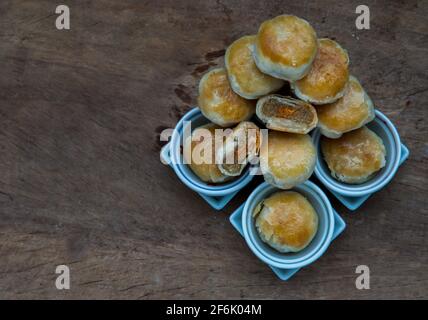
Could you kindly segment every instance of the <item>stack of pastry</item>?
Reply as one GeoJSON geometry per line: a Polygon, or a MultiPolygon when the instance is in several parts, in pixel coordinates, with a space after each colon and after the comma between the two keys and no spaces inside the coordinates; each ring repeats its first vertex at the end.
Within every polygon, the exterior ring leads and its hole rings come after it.
{"type": "MultiPolygon", "coordinates": [[[[237,136],[246,134],[248,128],[258,128],[250,119],[255,115],[268,130],[268,138],[261,143],[260,134],[253,142],[260,157],[260,167],[265,181],[281,189],[290,189],[308,179],[313,173],[318,153],[308,133],[317,126],[322,134],[321,151],[333,177],[344,183],[357,184],[365,182],[385,165],[385,148],[381,139],[364,125],[374,119],[374,105],[358,80],[349,73],[349,58],[346,50],[335,41],[328,39],[318,39],[315,31],[307,21],[292,15],[282,15],[262,23],[256,35],[248,35],[236,40],[227,48],[225,56],[225,67],[211,70],[200,80],[198,103],[203,115],[211,121],[210,128],[235,126],[224,147],[214,151],[216,159],[221,159],[240,148],[234,144],[237,136]],[[278,93],[287,82],[291,91],[288,95],[282,95],[278,93]]],[[[261,202],[254,213],[256,227],[262,240],[280,252],[296,252],[304,249],[316,234],[318,226],[318,216],[306,198],[294,191],[278,191],[261,202]]],[[[215,183],[223,182],[238,176],[250,159],[249,154],[243,163],[227,165],[193,165],[194,172],[204,181],[215,183]]]]}
{"type": "MultiPolygon", "coordinates": [[[[256,35],[248,35],[236,40],[227,48],[225,56],[225,67],[213,69],[204,75],[200,81],[198,103],[203,115],[218,127],[232,127],[248,121],[255,113],[259,119],[269,130],[266,148],[260,147],[260,167],[266,181],[282,189],[288,189],[308,179],[313,172],[317,158],[316,150],[308,133],[318,126],[322,135],[321,148],[325,160],[334,178],[347,183],[361,183],[366,181],[385,165],[385,149],[381,139],[364,125],[374,119],[374,105],[356,77],[349,74],[349,58],[347,52],[335,41],[328,39],[318,39],[315,31],[307,21],[292,15],[282,15],[262,23],[256,35]],[[277,93],[288,82],[294,96],[283,96],[277,93]]],[[[223,175],[222,179],[204,179],[209,182],[222,182],[241,173],[243,165],[229,171],[219,166],[217,174],[223,175]]]]}

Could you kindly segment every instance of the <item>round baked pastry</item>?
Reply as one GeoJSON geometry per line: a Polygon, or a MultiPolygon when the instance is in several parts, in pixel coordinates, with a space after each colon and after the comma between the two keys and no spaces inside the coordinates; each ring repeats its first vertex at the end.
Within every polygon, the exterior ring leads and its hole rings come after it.
{"type": "Polygon", "coordinates": [[[198,100],[199,106],[203,115],[214,123],[223,127],[227,127],[249,119],[255,113],[255,101],[247,100],[235,93],[232,89],[229,82],[226,70],[223,68],[216,68],[205,74],[200,81],[199,86],[199,95],[198,100]]]}
{"type": "Polygon", "coordinates": [[[282,80],[275,78],[263,73],[257,68],[252,55],[252,47],[254,44],[256,36],[252,35],[242,37],[231,44],[226,51],[225,58],[225,65],[231,86],[235,93],[247,99],[256,99],[269,93],[274,92],[281,88],[284,83],[282,80]]]}
{"type": "Polygon", "coordinates": [[[309,178],[313,172],[316,161],[316,150],[310,136],[306,134],[297,134],[274,131],[269,131],[267,144],[263,141],[260,158],[260,167],[264,177],[265,181],[281,189],[289,189],[303,182],[309,178]]]}
{"type": "Polygon", "coordinates": [[[297,97],[303,100],[316,104],[324,104],[331,103],[343,96],[349,77],[349,72],[348,68],[349,62],[349,58],[347,52],[339,44],[332,40],[328,39],[319,39],[318,44],[318,51],[316,57],[308,74],[302,79],[291,84],[291,87],[297,97]]]}
{"type": "Polygon", "coordinates": [[[203,181],[209,183],[221,183],[231,179],[231,177],[222,174],[218,168],[215,162],[216,149],[215,138],[215,130],[222,128],[214,124],[210,123],[209,124],[196,128],[189,137],[184,140],[183,157],[185,162],[195,174],[197,176],[203,181]],[[211,151],[210,155],[205,154],[205,151],[211,151]]]}
{"type": "Polygon", "coordinates": [[[253,55],[257,66],[261,71],[274,77],[290,81],[294,81],[302,78],[307,74],[316,55],[317,49],[317,37],[314,30],[307,21],[292,15],[282,15],[263,22],[259,29],[255,42],[253,55]]]}
{"type": "Polygon", "coordinates": [[[230,176],[239,176],[248,163],[250,163],[255,157],[259,155],[261,141],[260,128],[252,122],[246,121],[241,123],[233,129],[233,132],[227,136],[225,142],[218,148],[216,155],[216,162],[220,171],[225,175],[230,176]]]}
{"type": "Polygon", "coordinates": [[[332,103],[316,107],[319,121],[318,124],[322,135],[332,138],[338,138],[344,133],[357,129],[361,127],[374,119],[375,115],[373,103],[369,96],[368,96],[359,82],[355,77],[351,76],[344,92],[343,97],[332,103]]]}
{"type": "Polygon", "coordinates": [[[317,124],[318,120],[315,108],[310,104],[301,100],[295,99],[291,97],[287,97],[278,95],[268,95],[258,100],[256,107],[256,113],[259,119],[264,123],[265,123],[267,128],[280,131],[294,133],[305,134],[312,130],[317,124]]]}
{"type": "Polygon", "coordinates": [[[270,246],[280,252],[284,253],[301,251],[312,241],[318,229],[318,216],[315,210],[309,201],[299,193],[292,191],[283,191],[275,193],[262,201],[256,208],[254,213],[255,219],[255,225],[261,239],[270,246]]]}
{"type": "Polygon", "coordinates": [[[386,149],[381,138],[365,126],[356,130],[345,133],[339,139],[333,139],[322,137],[321,144],[322,152],[325,160],[330,170],[333,177],[337,180],[351,184],[359,184],[367,181],[378,171],[385,166],[386,149]]]}

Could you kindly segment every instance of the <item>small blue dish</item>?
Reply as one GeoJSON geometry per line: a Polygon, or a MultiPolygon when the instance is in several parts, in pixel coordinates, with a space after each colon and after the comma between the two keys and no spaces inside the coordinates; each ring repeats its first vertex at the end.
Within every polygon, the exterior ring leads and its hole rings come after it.
{"type": "Polygon", "coordinates": [[[376,133],[382,140],[385,146],[386,152],[386,165],[373,177],[367,182],[360,184],[350,184],[339,181],[333,178],[327,165],[323,158],[320,146],[321,135],[319,129],[315,130],[312,136],[314,143],[317,147],[318,157],[315,169],[315,174],[319,181],[323,184],[346,206],[353,211],[360,206],[370,195],[379,190],[389,183],[397,171],[401,163],[406,159],[401,156],[404,151],[406,158],[408,155],[408,149],[401,143],[399,135],[395,127],[389,119],[382,113],[376,109],[376,116],[374,120],[366,125],[370,129],[376,133]]]}
{"type": "Polygon", "coordinates": [[[249,165],[239,177],[231,181],[216,185],[212,185],[205,182],[195,175],[191,169],[183,162],[182,148],[183,144],[183,133],[187,124],[190,123],[192,130],[210,122],[202,114],[199,108],[193,108],[180,119],[175,128],[170,143],[165,146],[161,151],[161,155],[165,162],[171,165],[175,173],[183,183],[191,189],[195,191],[211,205],[215,210],[220,210],[243,188],[253,179],[254,175],[250,174],[250,167],[249,165]]]}
{"type": "Polygon", "coordinates": [[[272,194],[281,190],[267,183],[263,183],[256,188],[251,194],[247,200],[244,207],[242,217],[242,224],[244,237],[248,245],[255,255],[268,264],[275,267],[283,269],[289,269],[300,268],[311,263],[321,256],[327,248],[332,239],[334,228],[334,217],[333,210],[328,199],[322,191],[316,185],[309,181],[306,182],[291,189],[305,196],[312,205],[317,213],[319,218],[319,223],[317,233],[309,245],[299,252],[293,253],[280,253],[261,240],[255,226],[253,214],[255,207],[264,199],[272,194]]]}
{"type": "MultiPolygon", "coordinates": [[[[357,197],[351,197],[342,195],[334,191],[330,190],[331,193],[343,204],[349,209],[353,211],[354,211],[362,205],[372,194],[368,194],[363,196],[357,197]]],[[[407,159],[409,155],[409,151],[407,147],[403,144],[401,144],[401,156],[400,165],[407,159]]]]}
{"type": "Polygon", "coordinates": [[[316,185],[309,181],[306,182],[292,189],[302,194],[311,202],[318,214],[319,218],[319,227],[316,235],[308,247],[297,253],[280,253],[273,249],[262,241],[259,237],[257,231],[254,226],[254,220],[252,213],[256,205],[262,200],[271,194],[278,191],[283,191],[265,183],[263,183],[255,189],[246,202],[237,209],[230,217],[230,221],[235,228],[245,239],[250,248],[256,256],[269,265],[276,275],[282,280],[287,280],[293,276],[299,269],[313,262],[317,259],[325,252],[332,240],[336,238],[345,229],[346,225],[342,218],[333,209],[324,193],[316,185]]]}

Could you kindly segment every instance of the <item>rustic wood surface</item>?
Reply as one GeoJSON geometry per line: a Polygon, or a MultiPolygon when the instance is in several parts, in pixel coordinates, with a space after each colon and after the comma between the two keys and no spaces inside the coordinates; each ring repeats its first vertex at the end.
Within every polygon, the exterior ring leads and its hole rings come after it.
{"type": "Polygon", "coordinates": [[[355,8],[361,1],[247,1],[107,0],[95,1],[1,0],[0,8],[0,298],[205,298],[209,299],[230,298],[290,299],[311,298],[428,298],[427,183],[428,22],[428,1],[366,1],[371,10],[371,30],[359,31],[355,29],[355,8]],[[260,22],[282,13],[296,14],[310,21],[320,36],[334,38],[349,50],[352,73],[360,79],[378,108],[393,120],[412,155],[387,187],[373,196],[354,214],[331,197],[333,204],[347,222],[347,229],[322,258],[299,272],[290,282],[282,282],[253,255],[228,221],[229,214],[244,201],[256,182],[235,198],[225,210],[216,212],[196,194],[181,184],[171,169],[159,162],[159,134],[164,128],[173,127],[182,114],[196,103],[196,89],[200,76],[211,67],[222,65],[224,50],[231,41],[243,35],[255,33],[260,22]],[[55,7],[64,2],[71,8],[71,31],[60,31],[55,28],[55,7]],[[67,264],[71,270],[71,289],[60,291],[55,288],[55,266],[67,264]],[[363,263],[371,269],[371,290],[357,290],[355,268],[363,263]]]}

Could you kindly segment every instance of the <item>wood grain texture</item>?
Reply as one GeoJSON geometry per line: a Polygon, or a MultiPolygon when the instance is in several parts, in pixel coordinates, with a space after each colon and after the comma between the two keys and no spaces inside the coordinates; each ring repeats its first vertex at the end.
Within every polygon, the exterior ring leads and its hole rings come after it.
{"type": "Polygon", "coordinates": [[[427,184],[428,166],[427,124],[428,80],[428,1],[366,1],[371,10],[371,30],[358,32],[355,28],[355,8],[361,1],[224,1],[130,0],[68,1],[71,11],[71,31],[57,31],[55,27],[57,1],[1,0],[0,8],[0,298],[206,298],[315,299],[334,298],[428,298],[427,184]],[[252,254],[229,223],[228,216],[248,195],[257,180],[243,192],[222,212],[215,212],[199,196],[182,185],[172,171],[159,162],[159,134],[165,127],[173,127],[181,115],[195,103],[198,80],[209,68],[223,65],[224,50],[231,41],[243,35],[255,33],[260,22],[282,13],[296,14],[310,21],[320,37],[332,37],[349,51],[352,74],[358,77],[380,110],[393,120],[412,155],[387,187],[370,198],[357,213],[352,214],[332,198],[333,204],[347,222],[348,228],[322,258],[300,272],[289,282],[282,282],[252,254]],[[55,290],[55,268],[60,263],[71,267],[71,291],[55,290]],[[363,263],[371,268],[371,290],[360,291],[355,288],[355,267],[363,263]]]}

